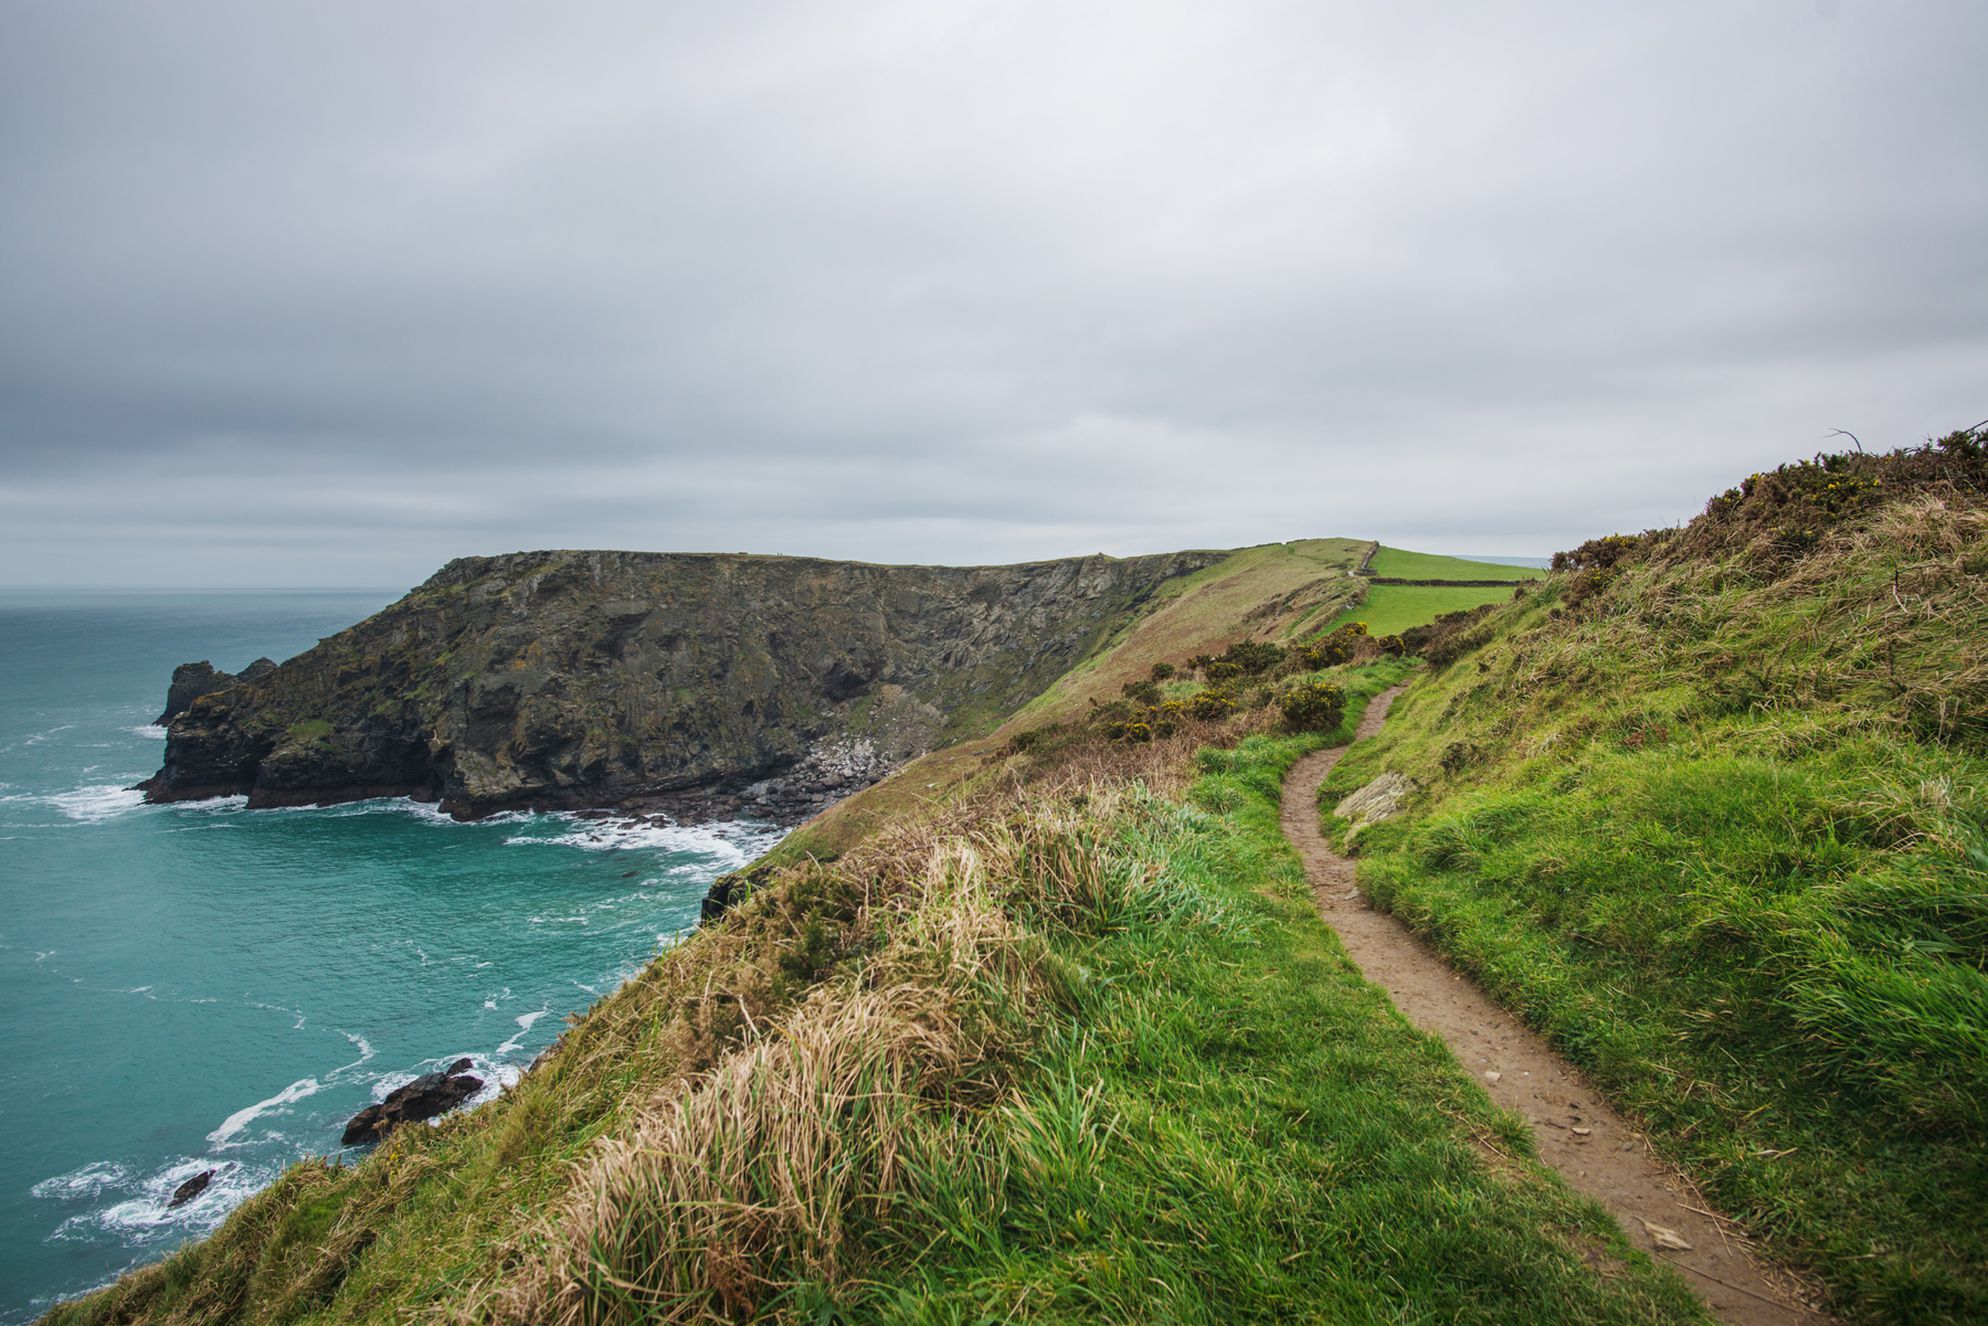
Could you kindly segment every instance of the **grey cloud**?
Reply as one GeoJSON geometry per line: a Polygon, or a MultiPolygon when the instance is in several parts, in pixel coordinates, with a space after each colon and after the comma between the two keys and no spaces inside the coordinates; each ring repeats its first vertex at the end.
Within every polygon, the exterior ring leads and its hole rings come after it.
{"type": "Polygon", "coordinates": [[[572,544],[747,549],[928,561],[1007,559],[1347,534],[1459,552],[1543,553],[1596,532],[1679,520],[1740,473],[1811,450],[1837,425],[1897,444],[1988,415],[1988,174],[1980,148],[1988,11],[1870,4],[1648,7],[1073,4],[293,6],[19,3],[0,42],[0,582],[408,583],[457,553],[572,544]]]}

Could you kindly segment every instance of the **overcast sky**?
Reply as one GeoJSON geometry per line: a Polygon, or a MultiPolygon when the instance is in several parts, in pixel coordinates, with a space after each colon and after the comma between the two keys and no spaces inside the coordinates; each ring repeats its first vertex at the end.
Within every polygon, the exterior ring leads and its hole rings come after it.
{"type": "Polygon", "coordinates": [[[1976,3],[1437,4],[1211,3],[241,3],[0,0],[0,583],[401,586],[456,555],[556,546],[792,552],[898,561],[1003,561],[1344,535],[1451,553],[1544,554],[1593,534],[1676,522],[1750,470],[1811,453],[1844,427],[1872,446],[1915,443],[1988,414],[1988,5],[1976,3]]]}

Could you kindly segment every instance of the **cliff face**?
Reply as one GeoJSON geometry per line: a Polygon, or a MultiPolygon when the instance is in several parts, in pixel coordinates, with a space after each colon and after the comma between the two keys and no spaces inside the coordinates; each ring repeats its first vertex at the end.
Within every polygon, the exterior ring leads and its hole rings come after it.
{"type": "Polygon", "coordinates": [[[391,607],[272,670],[200,697],[171,722],[163,769],[146,785],[149,799],[167,801],[246,793],[259,807],[413,794],[466,817],[514,807],[648,806],[693,815],[741,811],[795,820],[928,749],[984,730],[1043,690],[1170,580],[1214,564],[1222,553],[1186,553],[1118,560],[1096,557],[992,568],[901,567],[742,555],[545,552],[457,560],[391,607]]]}

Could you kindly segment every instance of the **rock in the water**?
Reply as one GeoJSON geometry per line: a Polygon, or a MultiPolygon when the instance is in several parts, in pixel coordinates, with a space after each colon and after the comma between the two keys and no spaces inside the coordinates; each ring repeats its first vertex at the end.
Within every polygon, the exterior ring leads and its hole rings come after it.
{"type": "Polygon", "coordinates": [[[349,1121],[343,1133],[342,1144],[347,1146],[371,1144],[380,1140],[396,1125],[434,1118],[457,1107],[483,1087],[483,1080],[466,1072],[473,1065],[469,1058],[460,1058],[443,1071],[423,1075],[395,1090],[382,1101],[362,1110],[349,1121]]]}
{"type": "Polygon", "coordinates": [[[236,684],[242,677],[216,669],[209,661],[183,663],[175,668],[169,687],[165,709],[155,722],[163,726],[188,710],[197,699],[236,684]]]}
{"type": "Polygon", "coordinates": [[[1350,823],[1349,839],[1369,825],[1391,818],[1398,813],[1417,787],[1413,781],[1397,773],[1387,772],[1349,795],[1338,804],[1333,813],[1350,823]]]}
{"type": "Polygon", "coordinates": [[[169,1209],[180,1207],[192,1201],[204,1192],[218,1172],[217,1168],[210,1168],[187,1179],[176,1188],[169,1202],[169,1209]]]}

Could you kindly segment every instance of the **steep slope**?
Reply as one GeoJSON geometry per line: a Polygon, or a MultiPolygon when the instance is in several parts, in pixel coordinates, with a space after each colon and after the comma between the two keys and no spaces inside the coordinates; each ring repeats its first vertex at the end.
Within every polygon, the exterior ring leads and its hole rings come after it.
{"type": "MultiPolygon", "coordinates": [[[[587,1014],[517,1086],[475,1113],[396,1133],[358,1165],[302,1164],[237,1211],[214,1236],[49,1315],[52,1323],[242,1324],[435,1321],[575,1326],[669,1322],[1296,1321],[1695,1325],[1706,1320],[1687,1289],[1531,1162],[1525,1130],[1490,1106],[1443,1047],[1415,1032],[1353,971],[1321,922],[1276,819],[1283,772],[1334,732],[1271,733],[1255,708],[1196,732],[1230,750],[1173,746],[1180,796],[1160,797],[1142,775],[1155,745],[1107,744],[1080,779],[1050,763],[1025,782],[877,832],[835,862],[793,861],[587,1014]]],[[[1350,712],[1407,670],[1393,661],[1340,673],[1350,712]]]]}
{"type": "Polygon", "coordinates": [[[1361,886],[1430,937],[1638,1113],[1717,1204],[1790,1260],[1809,1263],[1853,1320],[1957,1322],[1988,1319],[1988,448],[1974,431],[1907,453],[1835,456],[1750,477],[1684,529],[1596,540],[1560,559],[1564,574],[1510,606],[1436,634],[1425,650],[1439,666],[1405,694],[1385,732],[1334,771],[1322,803],[1327,810],[1386,771],[1414,781],[1404,813],[1359,832],[1361,886]]]}
{"type": "Polygon", "coordinates": [[[393,606],[278,667],[199,698],[171,723],[163,767],[147,788],[154,801],[246,793],[257,807],[412,794],[465,816],[516,806],[555,808],[641,803],[686,814],[746,809],[773,818],[795,819],[928,749],[984,731],[1042,691],[1167,585],[1224,559],[1222,553],[1075,559],[993,568],[893,567],[781,557],[550,551],[455,561],[393,606]]]}
{"type": "Polygon", "coordinates": [[[1220,650],[1236,639],[1285,640],[1322,626],[1342,607],[1357,600],[1364,585],[1352,572],[1377,546],[1370,542],[1344,539],[1318,539],[1260,545],[1233,551],[1205,569],[1169,581],[1156,596],[1086,657],[985,737],[958,742],[923,756],[889,778],[827,808],[782,845],[779,856],[834,855],[883,826],[949,800],[1001,773],[1003,749],[1019,732],[1082,719],[1091,707],[1117,697],[1126,684],[1148,677],[1152,664],[1220,650]]]}

